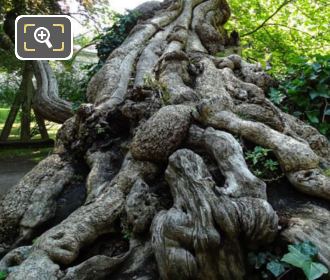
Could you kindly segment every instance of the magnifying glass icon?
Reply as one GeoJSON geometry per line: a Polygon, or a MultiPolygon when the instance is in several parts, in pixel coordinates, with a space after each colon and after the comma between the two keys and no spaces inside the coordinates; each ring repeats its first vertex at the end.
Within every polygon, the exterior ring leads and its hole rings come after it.
{"type": "Polygon", "coordinates": [[[45,43],[49,49],[53,47],[49,39],[50,37],[50,33],[48,29],[44,27],[40,27],[36,29],[34,33],[34,39],[39,43],[45,43]]]}

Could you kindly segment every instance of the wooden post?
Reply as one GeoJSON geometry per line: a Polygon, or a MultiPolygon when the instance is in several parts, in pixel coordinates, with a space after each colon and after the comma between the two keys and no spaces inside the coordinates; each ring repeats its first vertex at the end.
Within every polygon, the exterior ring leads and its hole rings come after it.
{"type": "Polygon", "coordinates": [[[33,76],[33,70],[32,65],[28,62],[26,62],[23,77],[22,85],[23,97],[24,95],[22,106],[21,127],[21,131],[20,135],[22,141],[29,141],[31,138],[30,123],[31,125],[31,109],[34,87],[33,89],[33,84],[32,80],[33,76]]]}
{"type": "MultiPolygon", "coordinates": [[[[27,61],[24,66],[23,70],[23,74],[21,84],[19,90],[16,95],[5,124],[0,136],[0,141],[4,142],[8,141],[12,128],[18,113],[22,106],[20,141],[27,142],[31,140],[31,116],[32,102],[34,93],[33,78],[33,68],[31,62],[27,61]]],[[[41,135],[42,140],[49,140],[49,136],[46,127],[44,119],[40,115],[40,114],[33,109],[38,127],[41,135]]]]}
{"type": "Polygon", "coordinates": [[[34,110],[34,112],[36,120],[39,130],[40,134],[41,134],[41,138],[44,140],[49,140],[49,138],[48,131],[47,131],[44,119],[41,117],[39,113],[34,110]]]}
{"type": "Polygon", "coordinates": [[[24,65],[23,76],[23,77],[19,90],[16,95],[5,123],[5,125],[1,133],[0,137],[0,141],[7,141],[9,136],[14,122],[21,106],[23,98],[24,98],[23,86],[24,82],[25,67],[24,65]]]}

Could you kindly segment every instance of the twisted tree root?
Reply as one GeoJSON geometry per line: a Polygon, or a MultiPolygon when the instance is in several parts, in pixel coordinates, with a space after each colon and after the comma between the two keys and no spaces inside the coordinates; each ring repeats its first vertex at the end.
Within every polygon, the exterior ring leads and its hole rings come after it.
{"type": "Polygon", "coordinates": [[[153,238],[153,246],[162,279],[199,279],[204,277],[208,279],[243,279],[245,274],[242,245],[237,240],[238,235],[243,235],[249,245],[266,243],[272,241],[276,234],[278,219],[271,206],[264,200],[252,198],[246,198],[231,200],[225,196],[216,197],[215,191],[215,183],[212,179],[202,159],[191,151],[187,150],[179,150],[170,157],[168,169],[166,171],[166,179],[169,183],[174,200],[174,206],[168,211],[162,211],[155,218],[152,226],[153,238]],[[224,260],[230,258],[230,263],[224,260]]]}

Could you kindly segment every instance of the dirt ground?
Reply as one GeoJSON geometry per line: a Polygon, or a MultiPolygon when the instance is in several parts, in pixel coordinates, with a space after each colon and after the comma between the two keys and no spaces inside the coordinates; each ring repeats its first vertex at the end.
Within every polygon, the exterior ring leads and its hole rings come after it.
{"type": "Polygon", "coordinates": [[[4,195],[11,187],[18,183],[20,179],[34,167],[37,163],[31,160],[27,159],[21,159],[23,158],[16,159],[10,158],[12,159],[2,159],[0,165],[0,197],[4,195]]]}

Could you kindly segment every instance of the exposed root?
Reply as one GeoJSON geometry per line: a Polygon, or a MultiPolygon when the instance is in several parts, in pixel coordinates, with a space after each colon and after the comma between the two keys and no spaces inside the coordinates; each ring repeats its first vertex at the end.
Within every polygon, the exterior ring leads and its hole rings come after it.
{"type": "Polygon", "coordinates": [[[123,256],[117,257],[109,257],[101,255],[95,256],[76,266],[72,267],[67,270],[65,276],[61,279],[66,280],[77,280],[104,279],[108,275],[112,273],[118,268],[121,263],[127,259],[128,253],[123,256]]]}
{"type": "Polygon", "coordinates": [[[284,209],[282,214],[288,216],[287,227],[281,234],[281,235],[287,242],[292,243],[297,243],[304,242],[307,240],[311,241],[319,249],[319,253],[318,257],[321,262],[330,267],[330,252],[329,235],[330,227],[328,222],[330,218],[330,211],[321,207],[314,205],[310,203],[306,203],[306,204],[296,208],[297,209],[284,209]]]}
{"type": "Polygon", "coordinates": [[[319,169],[320,159],[313,151],[308,144],[300,142],[291,137],[278,132],[261,123],[244,120],[240,118],[236,115],[229,111],[223,105],[217,106],[219,100],[214,100],[210,101],[206,100],[201,103],[198,107],[198,114],[196,114],[196,118],[203,123],[219,129],[225,129],[233,133],[244,137],[252,142],[273,150],[283,170],[296,188],[313,195],[329,199],[330,187],[329,178],[322,175],[320,171],[308,173],[310,170],[319,169]],[[311,175],[314,180],[303,180],[291,175],[301,171],[311,175]]]}
{"type": "Polygon", "coordinates": [[[130,192],[127,197],[126,202],[126,206],[127,222],[132,229],[132,232],[136,234],[141,234],[146,232],[149,230],[152,220],[155,215],[157,211],[157,206],[158,202],[156,198],[151,195],[149,187],[145,182],[141,180],[137,180],[133,186],[130,192]]]}
{"type": "Polygon", "coordinates": [[[189,143],[193,145],[198,145],[204,147],[213,156],[217,163],[221,172],[225,176],[226,181],[223,187],[217,189],[223,194],[235,197],[242,197],[246,196],[258,198],[267,199],[266,192],[266,184],[252,174],[248,168],[243,155],[243,151],[240,145],[232,135],[225,132],[217,131],[212,128],[210,128],[203,130],[195,126],[190,127],[189,143]]]}
{"type": "Polygon", "coordinates": [[[37,90],[36,95],[33,102],[34,109],[42,116],[47,120],[59,123],[63,123],[73,115],[72,106],[68,101],[64,100],[59,97],[57,81],[55,75],[47,61],[33,61],[34,72],[36,77],[37,83],[37,90]]]}
{"type": "Polygon", "coordinates": [[[179,150],[170,157],[169,166],[166,172],[166,179],[170,186],[174,201],[173,207],[168,211],[163,211],[158,214],[153,223],[152,229],[153,235],[153,246],[162,279],[188,279],[204,277],[210,279],[243,279],[245,272],[242,245],[237,242],[237,236],[242,234],[250,246],[272,241],[277,231],[277,218],[275,213],[267,202],[263,200],[250,198],[237,199],[232,201],[226,196],[217,197],[215,193],[215,183],[212,179],[202,159],[191,151],[187,150],[179,150]],[[230,263],[226,262],[224,267],[224,257],[231,259],[230,263]]]}
{"type": "Polygon", "coordinates": [[[136,159],[143,160],[157,161],[161,160],[166,161],[169,155],[174,152],[183,141],[188,133],[190,123],[192,108],[188,106],[179,105],[177,106],[168,106],[161,109],[151,118],[139,128],[131,144],[131,150],[132,154],[136,159]]]}
{"type": "Polygon", "coordinates": [[[298,189],[303,192],[307,194],[312,195],[318,194],[317,196],[330,200],[330,177],[326,176],[322,173],[320,169],[307,169],[309,170],[304,170],[296,172],[288,173],[287,176],[290,182],[298,189]]]}
{"type": "Polygon", "coordinates": [[[18,245],[22,240],[31,238],[34,229],[50,219],[55,215],[56,205],[56,199],[68,183],[72,181],[75,175],[75,171],[71,163],[63,159],[57,155],[53,155],[38,164],[36,168],[25,176],[20,183],[12,188],[9,192],[0,202],[0,254],[4,253],[14,244],[18,245]]]}

